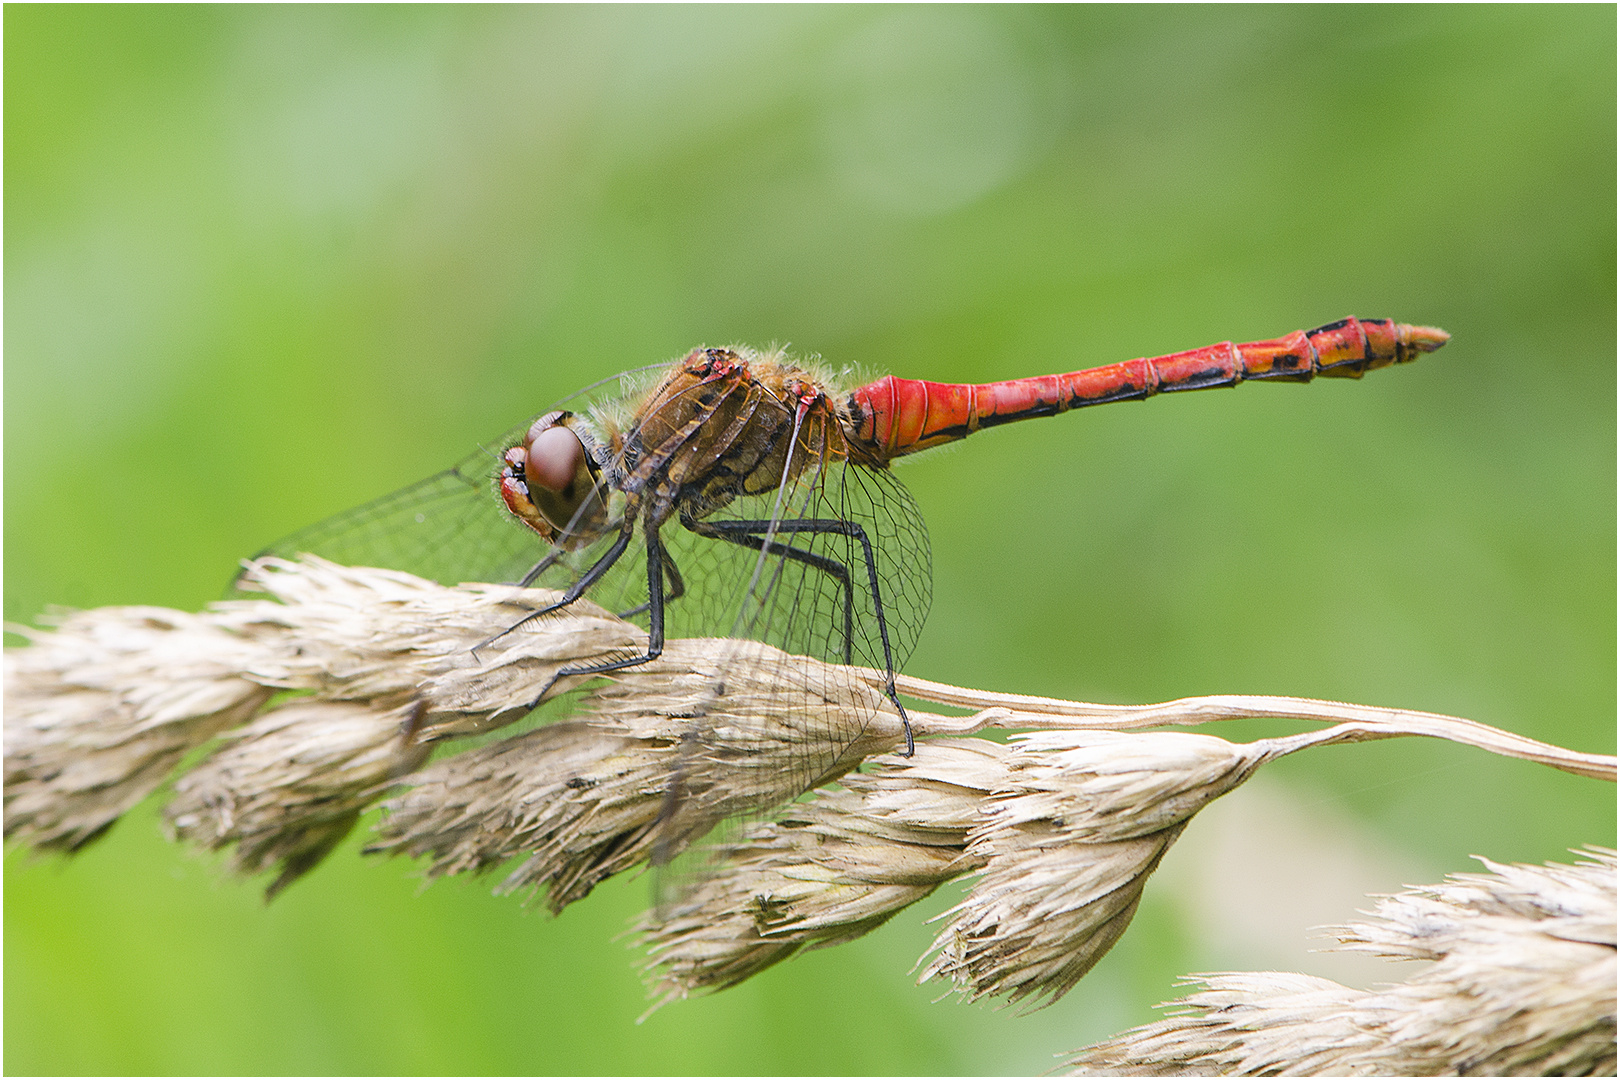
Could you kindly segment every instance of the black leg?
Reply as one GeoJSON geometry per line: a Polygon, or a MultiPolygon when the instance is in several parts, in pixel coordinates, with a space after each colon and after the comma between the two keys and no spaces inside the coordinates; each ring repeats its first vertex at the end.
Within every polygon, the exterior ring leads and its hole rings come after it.
{"type": "Polygon", "coordinates": [[[562,556],[564,552],[561,548],[556,548],[531,568],[517,584],[521,587],[528,588],[542,574],[557,562],[562,556]]]}
{"type": "MultiPolygon", "coordinates": [[[[861,545],[883,653],[886,680],[885,693],[898,710],[906,736],[906,749],[903,756],[910,757],[914,752],[914,740],[908,716],[897,695],[894,685],[894,666],[872,544],[864,529],[855,522],[839,519],[799,519],[776,521],[726,521],[704,522],[689,521],[683,518],[683,526],[702,535],[714,536],[762,550],[765,542],[760,534],[786,534],[803,533],[850,536],[858,540],[861,545]]],[[[811,560],[825,558],[790,546],[772,543],[768,554],[779,554],[816,566],[811,560]]],[[[825,567],[818,567],[836,576],[835,572],[825,567]]]]}
{"type": "MultiPolygon", "coordinates": [[[[822,571],[840,582],[844,592],[843,663],[852,664],[853,620],[853,591],[851,578],[847,567],[837,560],[785,544],[772,544],[768,553],[781,555],[822,571]]],[[[694,533],[747,547],[757,551],[765,549],[765,541],[751,528],[733,528],[733,526],[751,526],[757,523],[728,521],[712,522],[693,521],[683,518],[682,524],[694,533]]]]}
{"type": "MultiPolygon", "coordinates": [[[[542,574],[558,562],[565,555],[565,550],[560,546],[555,546],[548,554],[527,571],[517,584],[520,587],[529,587],[542,574]]],[[[611,523],[602,530],[603,535],[610,529],[624,529],[623,521],[611,523]]]]}
{"type": "MultiPolygon", "coordinates": [[[[493,636],[480,643],[471,650],[475,657],[478,651],[527,624],[545,615],[572,604],[613,566],[624,553],[633,534],[633,521],[627,520],[610,548],[576,581],[565,592],[559,601],[532,612],[500,633],[493,636]]],[[[541,566],[530,572],[535,575],[545,568],[541,566]]]]}
{"type": "MultiPolygon", "coordinates": [[[[528,708],[536,708],[555,683],[564,678],[600,674],[646,663],[661,655],[665,640],[663,579],[665,562],[665,553],[656,529],[648,528],[646,532],[647,549],[649,633],[648,651],[644,654],[625,659],[608,661],[579,667],[566,667],[555,673],[528,708]]],[[[546,610],[553,610],[564,605],[560,603],[546,610]]],[[[526,618],[531,619],[545,612],[540,612],[526,618]]]]}
{"type": "MultiPolygon", "coordinates": [[[[668,580],[669,590],[664,597],[666,603],[681,598],[685,593],[684,581],[672,556],[666,548],[662,552],[665,575],[668,580]]],[[[623,619],[630,619],[649,610],[650,602],[639,605],[618,615],[623,619]]]]}

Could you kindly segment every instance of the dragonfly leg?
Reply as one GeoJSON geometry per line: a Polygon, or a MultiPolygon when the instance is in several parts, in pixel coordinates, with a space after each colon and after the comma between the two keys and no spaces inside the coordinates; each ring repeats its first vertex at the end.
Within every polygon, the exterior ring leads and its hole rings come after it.
{"type": "MultiPolygon", "coordinates": [[[[663,552],[664,570],[669,590],[663,597],[666,602],[680,599],[685,593],[684,581],[671,554],[665,548],[663,552]]],[[[650,607],[650,600],[618,615],[622,619],[628,619],[648,611],[650,607]]]]}
{"type": "Polygon", "coordinates": [[[560,547],[555,549],[534,565],[516,584],[520,587],[527,588],[547,570],[557,562],[563,555],[564,551],[560,547]]]}
{"type": "MultiPolygon", "coordinates": [[[[861,545],[882,648],[886,680],[885,694],[895,706],[902,721],[906,739],[906,749],[903,756],[910,757],[914,752],[914,740],[908,716],[894,688],[894,666],[873,548],[864,528],[857,523],[841,519],[802,519],[775,521],[690,521],[683,517],[682,524],[693,531],[800,561],[838,577],[841,570],[846,589],[850,588],[848,571],[841,563],[785,544],[772,543],[767,547],[762,534],[790,534],[801,533],[848,536],[858,540],[861,545]]],[[[846,644],[852,640],[852,591],[846,593],[846,644]]],[[[846,647],[846,663],[849,662],[849,651],[846,647]]]]}
{"type": "MultiPolygon", "coordinates": [[[[853,591],[852,582],[847,566],[836,560],[786,544],[772,543],[767,554],[780,555],[818,569],[839,581],[844,591],[843,661],[846,665],[852,663],[853,623],[853,591]]],[[[754,527],[758,522],[736,521],[705,522],[683,519],[683,525],[694,533],[757,550],[765,550],[765,542],[754,527]]]]}
{"type": "MultiPolygon", "coordinates": [[[[577,600],[617,562],[627,548],[633,533],[633,522],[628,518],[610,548],[576,581],[565,591],[561,599],[554,603],[531,612],[506,629],[473,647],[471,651],[475,657],[478,652],[523,626],[553,612],[568,606],[577,600]]],[[[539,572],[542,567],[533,572],[539,572]]]]}
{"type": "MultiPolygon", "coordinates": [[[[647,547],[649,638],[647,651],[642,655],[577,667],[565,667],[555,673],[530,705],[530,709],[537,707],[558,681],[565,678],[601,674],[647,663],[661,655],[665,642],[663,581],[665,571],[666,555],[655,528],[646,528],[647,547]]],[[[546,610],[553,610],[564,605],[560,603],[546,610]]],[[[542,612],[526,617],[531,620],[542,612]]]]}

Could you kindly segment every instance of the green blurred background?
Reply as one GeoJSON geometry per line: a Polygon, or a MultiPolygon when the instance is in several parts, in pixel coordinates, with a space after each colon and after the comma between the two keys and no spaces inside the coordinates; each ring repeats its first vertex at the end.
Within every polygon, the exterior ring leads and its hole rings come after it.
{"type": "MultiPolygon", "coordinates": [[[[1456,336],[1442,353],[1366,379],[1171,397],[1003,429],[904,466],[934,536],[935,604],[909,672],[981,688],[1130,703],[1221,692],[1301,694],[1455,713],[1586,751],[1614,752],[1615,710],[1615,8],[140,8],[5,8],[5,616],[28,622],[50,604],[199,606],[218,597],[238,558],[303,524],[425,475],[579,385],[704,344],[789,342],[838,364],[940,380],[993,380],[1272,335],[1354,313],[1442,325],[1456,336]]],[[[642,881],[613,882],[555,921],[464,881],[419,889],[410,865],[359,858],[359,836],[269,907],[211,860],[165,844],[150,803],[74,861],[6,856],[4,1068],[11,1073],[947,1073],[1044,1071],[1057,1053],[1150,1018],[1180,972],[1269,964],[1203,929],[1220,900],[1187,884],[1217,834],[1188,831],[1121,946],[1060,1005],[1029,1017],[943,1001],[908,975],[944,893],[861,943],[800,958],[724,995],[672,1005],[636,1027],[644,1001],[621,930],[647,898],[642,881]]],[[[1240,830],[1276,860],[1275,820],[1327,815],[1311,850],[1334,866],[1339,833],[1354,832],[1385,888],[1472,868],[1468,854],[1540,862],[1583,842],[1614,843],[1614,788],[1450,745],[1403,740],[1305,754],[1218,805],[1279,807],[1240,830]]]]}

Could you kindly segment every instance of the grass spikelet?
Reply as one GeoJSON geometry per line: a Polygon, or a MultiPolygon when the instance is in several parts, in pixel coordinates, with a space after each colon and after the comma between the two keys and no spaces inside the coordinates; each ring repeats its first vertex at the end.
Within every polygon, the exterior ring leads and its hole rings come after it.
{"type": "Polygon", "coordinates": [[[834,945],[864,935],[949,880],[980,865],[964,852],[968,830],[978,822],[983,799],[1002,781],[1004,746],[981,739],[943,739],[919,745],[911,759],[889,754],[874,760],[872,771],[847,775],[838,789],[825,789],[789,810],[780,820],[759,826],[725,852],[721,870],[668,910],[647,913],[638,926],[651,958],[646,970],[649,991],[659,1005],[694,992],[730,987],[803,949],[834,945]]]}
{"type": "Polygon", "coordinates": [[[1064,995],[1113,945],[1132,919],[1148,878],[1194,812],[1244,781],[1275,750],[1259,743],[1246,747],[1207,736],[1180,733],[1048,732],[1023,737],[1008,758],[1004,786],[985,804],[982,821],[969,834],[965,853],[985,866],[967,899],[948,912],[922,977],[950,979],[971,1000],[994,995],[1014,1004],[1032,996],[1049,1003],[1064,995]]]}
{"type": "Polygon", "coordinates": [[[271,897],[321,860],[351,829],[380,787],[427,760],[428,748],[404,736],[419,711],[414,703],[386,710],[359,703],[321,701],[304,698],[271,710],[225,740],[225,744],[175,783],[175,795],[164,811],[172,835],[214,850],[232,846],[231,870],[243,875],[255,875],[279,865],[281,871],[268,888],[271,897]]]}
{"type": "Polygon", "coordinates": [[[243,674],[265,658],[266,649],[227,630],[208,617],[155,608],[123,606],[62,615],[51,630],[20,629],[34,644],[5,652],[5,835],[44,850],[74,851],[101,835],[117,818],[159,787],[185,756],[214,736],[246,721],[270,698],[272,691],[243,674]]]}
{"type": "Polygon", "coordinates": [[[1369,952],[1396,959],[1430,959],[1435,965],[1404,982],[1365,992],[1323,979],[1279,972],[1220,973],[1192,977],[1205,988],[1170,1004],[1180,1013],[1087,1048],[1069,1059],[1070,1075],[1614,1075],[1616,1065],[1615,853],[1589,848],[1586,860],[1572,865],[1499,865],[1483,859],[1490,873],[1453,875],[1445,882],[1381,899],[1372,918],[1329,929],[1340,949],[1369,952]]]}
{"type": "Polygon", "coordinates": [[[651,860],[667,861],[726,817],[796,797],[804,780],[795,766],[809,756],[833,762],[820,781],[830,780],[872,754],[891,748],[903,737],[898,717],[879,693],[860,683],[815,676],[818,661],[788,656],[766,646],[711,639],[670,641],[660,659],[619,672],[584,695],[576,721],[553,724],[443,760],[404,781],[409,788],[384,804],[385,817],[372,850],[430,857],[429,876],[485,872],[519,855],[528,857],[502,880],[500,892],[542,887],[554,912],[583,897],[602,879],[651,860]],[[726,671],[725,694],[713,694],[721,667],[726,671]],[[786,680],[780,668],[792,664],[795,678],[786,680]],[[747,663],[736,663],[741,648],[748,650],[747,663]]]}

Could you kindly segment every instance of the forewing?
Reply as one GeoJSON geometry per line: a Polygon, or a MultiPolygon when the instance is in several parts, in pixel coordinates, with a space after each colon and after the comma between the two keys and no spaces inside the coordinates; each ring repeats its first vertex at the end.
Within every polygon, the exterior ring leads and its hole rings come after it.
{"type": "MultiPolygon", "coordinates": [[[[344,565],[364,565],[399,570],[450,585],[466,582],[510,583],[518,581],[549,552],[549,544],[507,512],[497,485],[504,451],[519,443],[536,416],[484,443],[451,468],[289,535],[259,553],[290,558],[302,553],[314,554],[344,565]]],[[[544,411],[568,408],[581,411],[633,392],[638,382],[663,365],[626,371],[588,386],[544,411]]],[[[555,575],[543,583],[556,584],[555,575]]]]}
{"type": "Polygon", "coordinates": [[[549,550],[544,540],[512,518],[503,505],[496,482],[502,449],[516,442],[524,429],[520,427],[498,441],[484,446],[453,467],[384,496],[307,527],[275,543],[259,554],[291,558],[307,552],[344,565],[372,566],[404,571],[451,586],[465,581],[508,582],[517,580],[549,550]]]}

